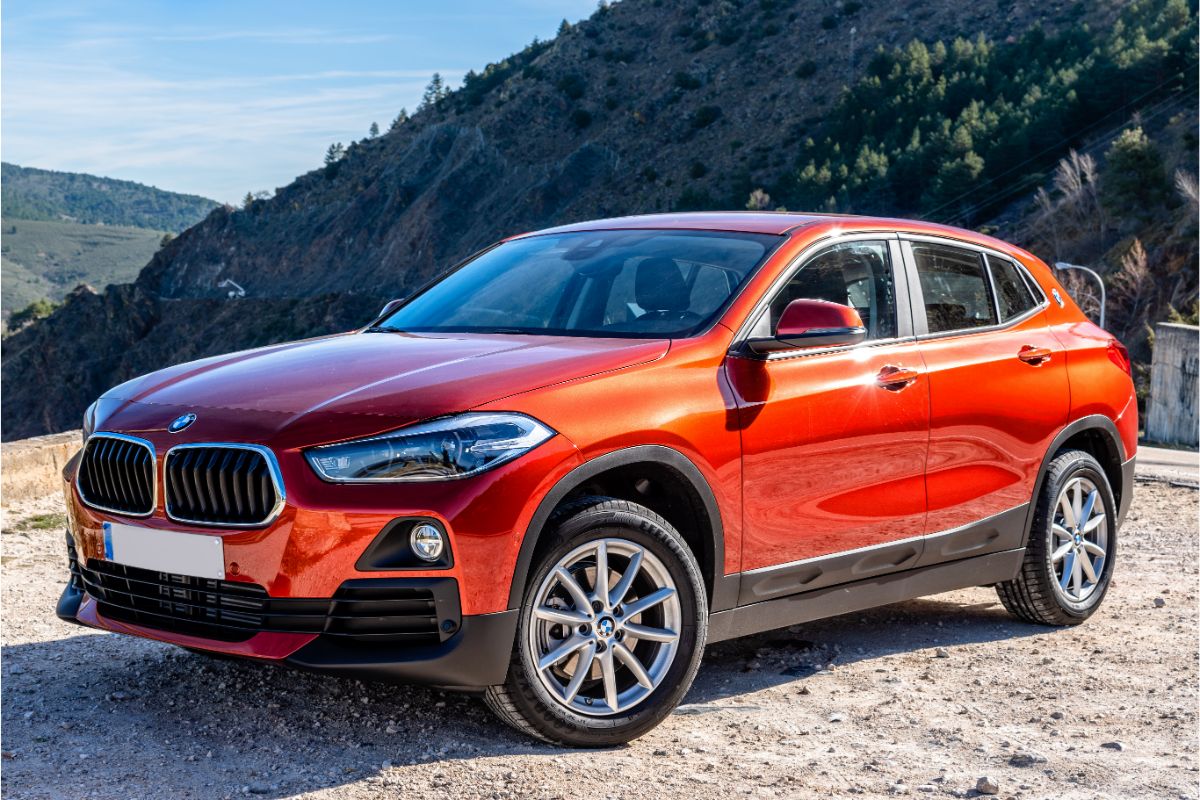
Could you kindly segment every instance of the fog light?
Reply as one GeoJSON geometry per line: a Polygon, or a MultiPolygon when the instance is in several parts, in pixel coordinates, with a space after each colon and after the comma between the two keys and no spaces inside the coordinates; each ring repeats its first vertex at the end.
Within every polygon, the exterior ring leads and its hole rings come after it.
{"type": "Polygon", "coordinates": [[[431,524],[419,524],[414,527],[410,535],[410,543],[413,551],[420,559],[430,562],[436,562],[441,556],[444,549],[444,537],[440,530],[431,524]]]}

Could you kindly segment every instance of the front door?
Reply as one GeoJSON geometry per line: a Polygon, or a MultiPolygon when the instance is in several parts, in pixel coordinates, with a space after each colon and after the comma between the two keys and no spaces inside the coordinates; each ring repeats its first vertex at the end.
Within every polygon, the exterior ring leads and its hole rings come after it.
{"type": "Polygon", "coordinates": [[[884,238],[833,244],[807,260],[773,299],[751,335],[768,336],[788,302],[802,298],[828,300],[857,308],[869,332],[866,343],[822,351],[786,350],[764,358],[730,357],[726,367],[736,396],[742,441],[744,493],[743,602],[751,602],[910,566],[919,558],[925,518],[925,472],[929,417],[928,385],[918,345],[913,341],[906,285],[897,279],[898,241],[884,238]]]}

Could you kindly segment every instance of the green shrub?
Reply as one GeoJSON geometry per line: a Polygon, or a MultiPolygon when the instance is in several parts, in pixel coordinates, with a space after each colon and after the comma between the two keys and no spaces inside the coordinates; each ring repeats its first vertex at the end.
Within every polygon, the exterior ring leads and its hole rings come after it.
{"type": "Polygon", "coordinates": [[[586,80],[580,75],[575,73],[571,73],[561,77],[556,84],[557,88],[568,97],[574,100],[582,98],[586,90],[586,80]]]}
{"type": "Polygon", "coordinates": [[[838,25],[838,18],[834,15],[825,15],[821,21],[821,27],[826,30],[830,30],[834,28],[838,25]]]}
{"type": "Polygon", "coordinates": [[[795,74],[797,78],[804,79],[812,76],[818,71],[818,66],[816,62],[810,59],[801,63],[796,70],[795,74]]]}
{"type": "Polygon", "coordinates": [[[709,105],[705,105],[698,108],[693,115],[691,121],[691,126],[696,129],[702,129],[709,126],[721,117],[722,113],[720,107],[709,105]]]}
{"type": "Polygon", "coordinates": [[[585,109],[580,108],[573,111],[570,116],[571,122],[579,129],[583,129],[587,127],[591,124],[593,119],[591,113],[585,109]]]}
{"type": "Polygon", "coordinates": [[[674,83],[678,88],[686,90],[693,90],[701,87],[701,82],[698,78],[686,72],[675,72],[674,83]]]}

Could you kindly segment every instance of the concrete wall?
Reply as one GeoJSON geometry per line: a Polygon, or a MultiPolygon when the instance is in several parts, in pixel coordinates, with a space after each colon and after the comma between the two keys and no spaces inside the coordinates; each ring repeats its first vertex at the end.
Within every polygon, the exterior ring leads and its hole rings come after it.
{"type": "Polygon", "coordinates": [[[1169,323],[1160,323],[1155,326],[1154,347],[1150,389],[1145,426],[1147,439],[1159,443],[1197,447],[1200,431],[1197,406],[1200,369],[1200,327],[1169,323]]]}
{"type": "Polygon", "coordinates": [[[81,432],[77,430],[63,433],[31,438],[7,443],[0,445],[0,502],[4,505],[54,494],[59,494],[62,490],[61,472],[67,461],[81,448],[81,432]]]}

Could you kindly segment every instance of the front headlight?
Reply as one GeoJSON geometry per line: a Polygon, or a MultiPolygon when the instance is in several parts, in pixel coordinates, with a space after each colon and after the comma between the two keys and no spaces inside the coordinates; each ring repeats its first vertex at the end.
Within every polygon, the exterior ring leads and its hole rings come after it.
{"type": "Polygon", "coordinates": [[[380,436],[313,448],[304,454],[312,467],[325,481],[346,483],[367,482],[429,481],[469,477],[511,460],[536,447],[555,435],[554,431],[530,417],[513,413],[466,413],[408,427],[380,436]]]}
{"type": "Polygon", "coordinates": [[[85,445],[88,439],[95,429],[97,404],[100,401],[96,400],[84,411],[82,426],[82,440],[85,445]]]}

